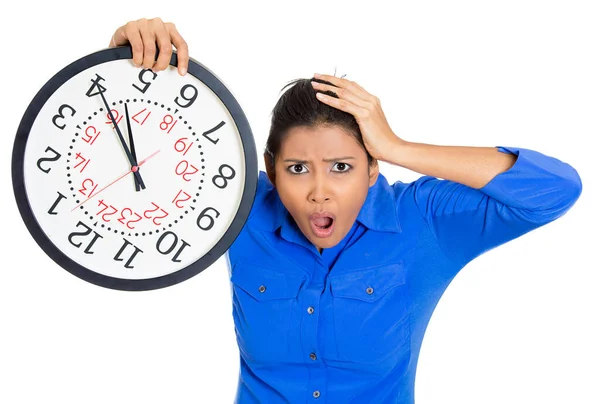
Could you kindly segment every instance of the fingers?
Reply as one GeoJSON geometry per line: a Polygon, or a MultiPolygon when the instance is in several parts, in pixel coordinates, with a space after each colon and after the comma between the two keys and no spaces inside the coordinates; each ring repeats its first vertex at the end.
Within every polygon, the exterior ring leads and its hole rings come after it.
{"type": "Polygon", "coordinates": [[[144,54],[144,46],[142,38],[137,23],[132,21],[128,23],[122,28],[120,36],[116,33],[115,38],[119,38],[122,40],[117,40],[116,43],[118,45],[124,45],[129,42],[131,46],[133,55],[133,61],[134,65],[138,67],[142,65],[144,54]]]}
{"type": "MultiPolygon", "coordinates": [[[[356,94],[347,88],[343,88],[321,83],[315,81],[311,81],[312,86],[315,90],[324,91],[330,91],[335,93],[339,98],[339,99],[346,100],[362,108],[368,108],[369,102],[362,99],[356,94]]],[[[336,97],[329,97],[334,99],[336,97]]]]}
{"type": "Polygon", "coordinates": [[[147,69],[151,69],[156,72],[166,69],[169,65],[173,51],[174,44],[178,51],[178,70],[180,75],[185,75],[187,71],[189,61],[189,57],[187,44],[172,23],[165,23],[159,18],[147,19],[143,18],[138,20],[129,22],[123,26],[117,29],[111,38],[110,47],[130,44],[132,50],[133,64],[138,67],[142,66],[147,69]]]}
{"type": "Polygon", "coordinates": [[[356,96],[365,101],[371,103],[377,103],[378,101],[377,97],[374,96],[369,93],[357,83],[343,78],[322,74],[315,74],[315,78],[316,78],[331,82],[334,85],[356,95],[356,96]]]}
{"type": "Polygon", "coordinates": [[[167,31],[164,23],[159,19],[155,19],[150,23],[154,26],[152,30],[155,34],[155,42],[158,46],[159,50],[159,55],[155,63],[152,67],[152,71],[160,71],[166,69],[168,66],[171,58],[172,52],[172,46],[171,42],[170,37],[167,31]]]}
{"type": "Polygon", "coordinates": [[[166,24],[166,29],[170,36],[171,41],[177,50],[178,66],[178,70],[180,75],[185,75],[187,71],[189,62],[189,54],[188,47],[186,42],[179,33],[173,23],[166,24]]]}
{"type": "Polygon", "coordinates": [[[322,102],[333,107],[351,114],[357,119],[357,121],[368,116],[369,110],[345,99],[341,99],[337,98],[321,93],[317,93],[317,98],[322,102]]]}
{"type": "Polygon", "coordinates": [[[357,84],[345,79],[327,75],[319,75],[315,74],[315,78],[330,82],[332,85],[311,81],[314,89],[321,91],[332,91],[339,97],[337,98],[318,92],[316,97],[322,102],[333,107],[351,114],[358,120],[369,118],[370,111],[379,107],[379,100],[370,94],[357,84]]]}
{"type": "Polygon", "coordinates": [[[111,43],[110,41],[109,47],[114,47],[126,44],[130,41],[128,41],[124,31],[126,26],[122,26],[117,29],[111,38],[111,43]]]}
{"type": "Polygon", "coordinates": [[[153,68],[156,58],[156,39],[155,35],[156,23],[150,22],[150,23],[145,19],[141,19],[138,26],[139,30],[143,43],[143,59],[142,66],[147,69],[153,68]]]}

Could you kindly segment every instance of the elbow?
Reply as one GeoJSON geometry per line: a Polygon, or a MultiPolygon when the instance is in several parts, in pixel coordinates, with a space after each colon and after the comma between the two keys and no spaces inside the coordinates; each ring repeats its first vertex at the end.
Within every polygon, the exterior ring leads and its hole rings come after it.
{"type": "Polygon", "coordinates": [[[514,208],[523,219],[540,226],[553,221],[561,217],[569,211],[579,198],[582,192],[582,181],[577,171],[571,165],[566,165],[566,169],[562,170],[560,175],[554,176],[551,181],[546,187],[540,188],[538,193],[532,198],[535,202],[519,208],[514,208]]]}
{"type": "Polygon", "coordinates": [[[542,222],[549,222],[558,219],[571,209],[579,198],[582,192],[582,181],[578,172],[571,166],[567,164],[567,168],[556,184],[555,192],[553,192],[553,197],[549,197],[546,206],[538,212],[539,217],[537,218],[542,222]]]}
{"type": "Polygon", "coordinates": [[[569,165],[568,175],[565,178],[564,194],[566,210],[573,206],[580,196],[582,192],[582,181],[580,176],[576,169],[569,165]]]}

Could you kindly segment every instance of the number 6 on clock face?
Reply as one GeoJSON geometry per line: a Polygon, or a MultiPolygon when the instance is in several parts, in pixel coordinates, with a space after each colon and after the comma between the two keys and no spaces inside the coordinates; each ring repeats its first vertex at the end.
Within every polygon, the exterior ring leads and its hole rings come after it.
{"type": "Polygon", "coordinates": [[[196,61],[190,60],[187,74],[182,77],[176,72],[177,56],[173,55],[167,70],[158,73],[132,66],[129,46],[100,50],[71,63],[48,81],[33,99],[23,116],[15,138],[12,159],[13,188],[21,215],[30,233],[43,250],[60,266],[84,280],[105,287],[122,290],[147,290],[169,286],[188,279],[206,269],[228,249],[241,230],[249,214],[256,190],[257,174],[256,149],[249,124],[240,106],[228,89],[213,73],[196,61]]]}

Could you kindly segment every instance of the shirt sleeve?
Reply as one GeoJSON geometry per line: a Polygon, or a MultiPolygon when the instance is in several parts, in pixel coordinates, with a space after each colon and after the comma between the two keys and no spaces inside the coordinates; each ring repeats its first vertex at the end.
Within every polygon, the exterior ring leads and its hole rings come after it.
{"type": "Polygon", "coordinates": [[[565,214],[575,203],[582,191],[582,183],[579,175],[573,167],[559,160],[536,151],[523,148],[497,146],[498,152],[511,153],[518,157],[512,167],[496,176],[480,189],[475,189],[458,183],[429,176],[424,176],[414,182],[414,199],[421,214],[427,223],[443,252],[452,260],[462,266],[484,252],[522,235],[536,228],[555,220],[565,214]]]}

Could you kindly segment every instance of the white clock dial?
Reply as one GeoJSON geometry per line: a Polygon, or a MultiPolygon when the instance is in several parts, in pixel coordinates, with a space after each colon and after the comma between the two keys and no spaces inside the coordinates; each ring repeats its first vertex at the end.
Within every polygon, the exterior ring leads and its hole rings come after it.
{"type": "Polygon", "coordinates": [[[130,48],[118,48],[98,52],[76,62],[57,74],[37,95],[25,115],[18,132],[13,153],[13,179],[17,200],[21,199],[20,210],[32,234],[48,254],[69,271],[89,281],[112,288],[140,290],[166,286],[186,279],[203,270],[221,255],[234,240],[246,219],[254,196],[257,172],[255,149],[249,126],[237,102],[215,75],[191,59],[188,75],[181,77],[177,72],[175,54],[168,69],[158,73],[132,66],[130,48]]]}

